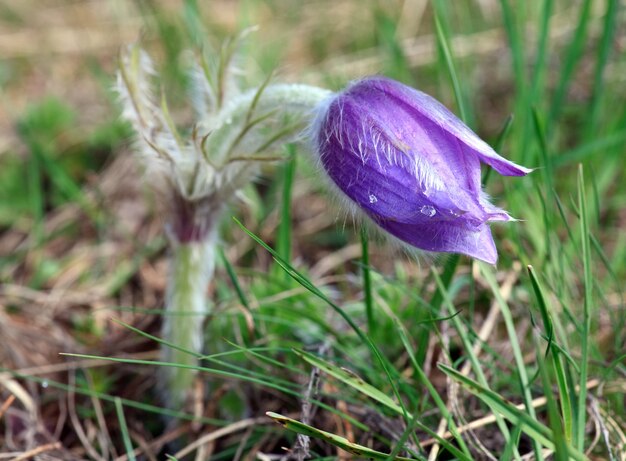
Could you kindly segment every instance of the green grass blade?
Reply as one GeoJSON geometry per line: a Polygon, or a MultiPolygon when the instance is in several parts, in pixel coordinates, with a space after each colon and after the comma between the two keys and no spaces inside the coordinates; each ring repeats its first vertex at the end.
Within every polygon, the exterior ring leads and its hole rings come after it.
{"type": "Polygon", "coordinates": [[[240,284],[236,273],[232,265],[226,256],[222,247],[217,249],[220,258],[235,289],[237,295],[242,305],[248,310],[250,310],[250,304],[245,293],[240,284]]]}
{"type": "Polygon", "coordinates": [[[393,79],[407,83],[413,83],[414,77],[412,72],[411,65],[406,56],[406,48],[399,39],[395,12],[391,9],[382,7],[382,4],[371,4],[376,6],[372,7],[372,12],[374,20],[374,26],[381,51],[385,56],[385,64],[381,73],[393,79]]]}
{"type": "Polygon", "coordinates": [[[608,273],[616,284],[618,288],[621,283],[619,279],[612,266],[612,265],[601,244],[597,238],[594,234],[590,233],[590,240],[594,250],[599,257],[608,273]]]}
{"type": "Polygon", "coordinates": [[[241,374],[218,369],[192,365],[188,365],[179,363],[158,361],[154,360],[147,360],[133,359],[121,357],[111,357],[83,354],[77,354],[65,353],[61,355],[86,359],[95,359],[117,363],[123,363],[137,365],[142,365],[156,367],[168,367],[190,369],[210,374],[216,376],[254,383],[266,387],[271,388],[289,395],[300,396],[300,392],[286,387],[286,386],[277,384],[273,378],[271,380],[258,378],[241,374]]]}
{"type": "Polygon", "coordinates": [[[554,331],[551,317],[546,304],[545,297],[536,275],[532,266],[530,264],[527,268],[540,312],[544,327],[546,331],[544,338],[547,342],[547,347],[545,355],[547,356],[552,347],[554,338],[554,331]]]}
{"type": "MultiPolygon", "coordinates": [[[[564,428],[553,393],[548,371],[550,364],[546,364],[537,339],[535,337],[536,347],[536,356],[538,369],[546,399],[549,424],[552,432],[554,445],[554,457],[556,461],[569,461],[569,455],[566,441],[567,439],[566,432],[564,428]]],[[[549,363],[552,356],[548,355],[546,358],[549,363]]],[[[552,364],[551,368],[556,368],[556,364],[552,364]]]]}
{"type": "Polygon", "coordinates": [[[434,5],[435,25],[438,43],[442,51],[452,84],[460,116],[463,121],[467,122],[469,116],[464,97],[456,69],[447,30],[444,24],[442,5],[440,0],[435,0],[433,4],[434,5]]]}
{"type": "Polygon", "coordinates": [[[511,50],[513,63],[513,69],[517,90],[517,100],[525,104],[526,102],[525,93],[526,79],[524,49],[523,50],[522,40],[518,25],[516,22],[515,14],[508,0],[500,0],[504,26],[511,50]]]}
{"type": "MultiPolygon", "coordinates": [[[[222,262],[227,272],[229,278],[234,288],[243,309],[251,316],[252,312],[250,304],[244,291],[241,286],[237,275],[232,265],[226,256],[221,245],[218,249],[218,255],[222,262]]],[[[254,341],[256,334],[256,329],[249,329],[243,314],[239,314],[238,319],[241,331],[243,336],[247,342],[254,341]]]]}
{"type": "MultiPolygon", "coordinates": [[[[500,152],[504,145],[504,142],[508,136],[510,132],[513,125],[514,117],[511,113],[506,119],[501,129],[500,130],[496,139],[493,143],[493,147],[496,152],[500,152]]],[[[485,172],[482,178],[483,187],[485,187],[489,181],[494,170],[492,168],[488,168],[485,172]]]]}
{"type": "Polygon", "coordinates": [[[562,223],[564,225],[567,232],[570,243],[574,242],[574,237],[572,229],[566,216],[564,207],[562,202],[554,190],[553,192],[553,196],[559,212],[559,216],[561,217],[562,223]]]}
{"type": "Polygon", "coordinates": [[[34,221],[34,225],[32,231],[31,231],[37,243],[40,243],[43,237],[43,230],[42,226],[44,210],[44,204],[41,174],[41,154],[38,154],[34,148],[28,160],[27,178],[29,189],[29,194],[31,209],[34,221]]]}
{"type": "Polygon", "coordinates": [[[280,211],[280,219],[278,228],[278,232],[276,244],[276,250],[283,260],[287,261],[291,261],[291,229],[292,225],[291,218],[291,203],[293,183],[296,169],[296,146],[290,143],[286,148],[288,155],[288,159],[285,164],[283,171],[283,184],[280,211]]]}
{"type": "Polygon", "coordinates": [[[202,14],[199,8],[196,0],[185,0],[182,8],[181,17],[185,27],[180,28],[184,31],[193,45],[200,49],[206,45],[208,34],[204,26],[202,18],[202,14]]]}
{"type": "Polygon", "coordinates": [[[577,64],[583,54],[588,26],[591,12],[592,0],[585,0],[580,8],[580,13],[578,22],[574,30],[574,36],[565,54],[564,66],[560,72],[560,77],[556,92],[551,104],[548,127],[551,128],[558,117],[563,107],[565,98],[572,80],[572,77],[577,64]]]}
{"type": "MultiPolygon", "coordinates": [[[[503,148],[504,142],[508,136],[512,127],[514,119],[514,115],[510,114],[506,119],[493,145],[494,151],[499,152],[503,148]]],[[[489,169],[490,172],[493,169],[489,169]]]]}
{"type": "Polygon", "coordinates": [[[522,429],[520,425],[514,425],[511,431],[511,435],[505,446],[501,456],[500,461],[510,461],[513,457],[516,452],[519,459],[518,447],[522,429]]]}
{"type": "MultiPolygon", "coordinates": [[[[435,19],[435,26],[438,43],[443,54],[448,73],[451,80],[459,112],[460,118],[467,123],[469,120],[469,115],[468,110],[465,104],[465,100],[453,57],[453,53],[451,49],[448,29],[444,21],[444,4],[439,0],[435,0],[433,3],[435,19]]],[[[456,254],[449,257],[444,268],[442,279],[443,285],[447,290],[453,278],[460,259],[459,255],[456,254]]],[[[418,354],[417,359],[420,366],[423,366],[429,338],[428,330],[425,330],[423,334],[419,337],[417,348],[418,354]]],[[[430,303],[433,310],[437,311],[441,305],[442,298],[440,291],[435,291],[430,303]]]]}
{"type": "Polygon", "coordinates": [[[373,308],[374,301],[373,301],[371,277],[369,262],[369,250],[367,230],[362,227],[360,234],[361,238],[362,258],[362,266],[361,268],[363,281],[364,301],[369,335],[372,336],[375,334],[375,322],[373,308]]]}
{"type": "MultiPolygon", "coordinates": [[[[405,409],[396,402],[387,394],[379,390],[356,375],[350,372],[314,355],[301,350],[294,349],[294,353],[313,366],[330,375],[364,395],[382,404],[389,409],[397,413],[401,416],[405,414],[405,409]]],[[[407,417],[412,418],[412,414],[406,413],[407,417]]]]}
{"type": "Polygon", "coordinates": [[[55,159],[49,157],[44,151],[37,148],[33,150],[33,154],[38,158],[38,164],[43,168],[54,185],[55,185],[59,192],[63,194],[68,201],[78,203],[85,212],[94,222],[98,223],[98,215],[94,205],[89,202],[81,188],[70,176],[65,169],[62,168],[55,159]]]}
{"type": "MultiPolygon", "coordinates": [[[[270,365],[274,366],[278,369],[282,368],[291,372],[295,375],[305,375],[299,368],[290,365],[281,360],[277,360],[262,354],[261,351],[265,349],[243,347],[233,342],[226,340],[228,344],[240,351],[244,354],[255,358],[270,365]]],[[[294,349],[276,348],[271,350],[285,352],[292,352],[294,349]]]]}
{"type": "Polygon", "coordinates": [[[92,397],[104,401],[115,404],[115,399],[119,399],[124,406],[164,417],[173,418],[188,421],[196,421],[204,424],[213,425],[223,425],[222,421],[212,418],[200,417],[191,414],[128,399],[117,397],[85,387],[73,386],[46,378],[23,374],[4,368],[0,368],[0,372],[7,373],[16,378],[41,384],[45,384],[48,387],[57,389],[66,392],[71,392],[88,397],[92,397]]]}
{"type": "Polygon", "coordinates": [[[604,23],[603,31],[604,31],[597,56],[597,62],[594,74],[593,88],[591,104],[589,110],[589,122],[587,126],[587,134],[590,138],[595,135],[595,131],[598,125],[598,120],[600,113],[601,102],[605,87],[604,76],[605,71],[613,44],[618,14],[619,0],[608,0],[604,23]]]}
{"type": "Polygon", "coordinates": [[[122,435],[124,446],[126,450],[128,460],[132,461],[136,461],[136,457],[135,457],[131,439],[128,430],[124,414],[122,403],[119,397],[115,397],[114,401],[119,424],[119,429],[122,435]]]}
{"type": "MultiPolygon", "coordinates": [[[[474,346],[471,342],[467,333],[466,328],[459,317],[454,314],[452,321],[455,329],[460,338],[466,355],[477,378],[482,386],[489,388],[487,380],[481,366],[480,361],[474,351],[474,346]]],[[[442,280],[434,269],[432,271],[439,293],[441,293],[443,303],[446,307],[451,316],[454,313],[455,309],[442,280]]],[[[505,440],[508,441],[510,437],[509,431],[505,423],[499,414],[495,414],[497,424],[505,440]]],[[[519,454],[514,447],[514,454],[516,459],[519,459],[519,454]]]]}
{"type": "Polygon", "coordinates": [[[400,338],[408,355],[415,372],[419,380],[425,387],[441,413],[442,417],[446,419],[450,431],[464,453],[470,456],[469,450],[459,432],[453,417],[445,403],[430,380],[428,378],[417,361],[415,353],[411,345],[406,331],[398,319],[393,319],[400,338]]]}
{"type": "Polygon", "coordinates": [[[540,89],[542,85],[546,64],[546,57],[548,49],[549,27],[554,4],[553,0],[544,0],[541,14],[539,38],[537,46],[536,57],[534,65],[534,72],[531,87],[530,102],[534,104],[541,99],[541,94],[540,89]]]}
{"type": "MultiPolygon", "coordinates": [[[[517,408],[513,405],[505,400],[498,394],[490,390],[485,388],[473,380],[463,375],[456,370],[440,363],[437,367],[446,374],[464,386],[469,392],[473,394],[489,406],[494,412],[500,414],[515,425],[519,425],[525,433],[535,441],[548,448],[554,450],[555,448],[552,430],[533,418],[526,412],[517,408]]],[[[586,456],[579,451],[569,445],[567,448],[569,456],[577,461],[587,461],[586,456]]]]}
{"type": "MultiPolygon", "coordinates": [[[[266,415],[285,428],[296,433],[319,439],[338,447],[356,456],[374,460],[385,460],[390,459],[389,455],[381,452],[376,451],[361,445],[354,443],[343,437],[314,427],[288,417],[272,412],[267,412],[266,415]]],[[[399,457],[393,457],[392,459],[400,461],[411,461],[413,458],[399,457]]]]}
{"type": "Polygon", "coordinates": [[[598,153],[622,146],[626,140],[626,131],[621,131],[621,130],[616,133],[608,135],[604,137],[592,140],[581,144],[567,151],[560,153],[553,158],[553,165],[556,167],[560,167],[570,165],[575,162],[581,162],[598,153]]]}
{"type": "MultiPolygon", "coordinates": [[[[255,377],[259,379],[266,377],[266,375],[247,368],[235,365],[218,359],[220,357],[232,355],[234,351],[223,352],[218,354],[206,355],[184,348],[143,331],[119,320],[113,319],[113,321],[135,333],[154,341],[158,343],[162,347],[174,349],[188,355],[193,356],[198,359],[217,364],[241,374],[243,376],[255,377]]],[[[276,384],[280,384],[285,387],[299,388],[297,385],[289,381],[276,378],[272,379],[276,384]]]]}
{"type": "Polygon", "coordinates": [[[549,154],[547,142],[543,125],[540,119],[539,113],[537,111],[533,106],[532,111],[533,127],[534,125],[535,133],[540,147],[540,152],[543,166],[542,173],[543,171],[544,182],[548,193],[552,193],[554,190],[554,182],[553,180],[554,176],[552,162],[549,154]]]}
{"type": "MultiPolygon", "coordinates": [[[[536,414],[532,402],[532,396],[530,390],[530,382],[527,371],[511,312],[506,301],[502,297],[493,273],[493,269],[485,263],[479,263],[481,272],[490,287],[495,298],[498,303],[505,326],[513,354],[524,403],[527,411],[530,418],[536,419],[536,414]]],[[[536,457],[540,460],[543,459],[543,455],[535,440],[533,442],[536,457]]]]}
{"type": "MultiPolygon", "coordinates": [[[[419,443],[415,434],[415,430],[418,426],[419,420],[419,416],[414,416],[411,420],[410,424],[407,425],[402,434],[395,442],[395,445],[387,459],[394,459],[403,448],[405,448],[406,443],[409,438],[412,437],[419,443]]],[[[418,455],[419,460],[425,458],[422,456],[418,455]]],[[[412,413],[416,413],[415,411],[412,413]]]]}
{"type": "Polygon", "coordinates": [[[583,312],[583,316],[581,336],[581,357],[578,404],[577,413],[577,426],[574,439],[576,447],[582,451],[584,447],[587,407],[587,389],[589,354],[589,336],[591,333],[591,317],[593,280],[592,279],[590,245],[590,236],[587,209],[586,194],[583,169],[580,164],[578,174],[578,206],[580,218],[580,229],[583,269],[584,275],[583,283],[584,287],[583,312]]]}
{"type": "MultiPolygon", "coordinates": [[[[255,241],[269,252],[278,264],[297,282],[313,294],[322,300],[335,310],[347,323],[357,335],[364,345],[366,345],[372,353],[372,355],[381,366],[390,384],[394,394],[402,406],[402,400],[399,394],[395,379],[390,373],[391,366],[370,338],[363,332],[349,315],[339,306],[331,300],[307,278],[287,262],[282,259],[278,253],[268,245],[260,238],[248,229],[239,221],[235,218],[233,218],[240,228],[255,241]]],[[[407,413],[403,406],[406,415],[407,413]]]]}
{"type": "Polygon", "coordinates": [[[472,457],[467,455],[462,452],[452,444],[443,438],[429,427],[419,421],[419,420],[416,416],[415,421],[415,425],[421,430],[428,434],[430,437],[435,439],[439,445],[449,451],[452,456],[455,456],[458,461],[472,461],[475,459],[472,457]]]}
{"type": "MultiPolygon", "coordinates": [[[[446,290],[448,289],[453,279],[461,257],[457,254],[449,256],[444,267],[442,275],[440,277],[442,286],[446,290]]],[[[423,334],[419,337],[416,347],[418,364],[423,367],[429,340],[429,330],[425,329],[423,334]]],[[[429,304],[433,312],[438,312],[444,298],[442,290],[435,290],[430,300],[429,304]]]]}
{"type": "MultiPolygon", "coordinates": [[[[552,357],[552,366],[556,379],[559,392],[559,398],[563,420],[563,424],[566,440],[572,441],[573,425],[573,397],[570,393],[564,368],[559,355],[559,351],[552,342],[552,321],[546,301],[546,297],[533,267],[529,265],[528,271],[537,302],[539,308],[542,316],[544,325],[548,330],[547,335],[550,339],[548,342],[548,349],[545,353],[550,353],[552,357]]],[[[550,397],[552,391],[550,389],[550,397]]]]}
{"type": "MultiPolygon", "coordinates": [[[[189,368],[212,375],[224,378],[248,382],[272,389],[297,398],[302,398],[302,387],[295,383],[287,384],[295,389],[292,389],[284,385],[279,385],[273,377],[266,379],[257,378],[243,375],[218,369],[167,362],[125,358],[121,357],[111,357],[81,354],[62,353],[61,355],[86,359],[94,359],[116,363],[121,363],[159,367],[189,368]]],[[[211,425],[222,424],[219,420],[199,417],[156,407],[128,400],[122,400],[125,405],[149,411],[156,411],[168,416],[173,416],[196,421],[204,422],[211,425]]],[[[368,427],[350,416],[319,400],[311,399],[313,403],[318,406],[342,417],[361,430],[368,430],[368,427]]],[[[97,397],[103,400],[114,402],[115,397],[105,394],[92,392],[88,390],[81,390],[83,394],[97,397]]],[[[22,378],[32,378],[32,377],[11,373],[22,378]]],[[[68,385],[64,387],[56,386],[63,389],[69,389],[68,385]]]]}

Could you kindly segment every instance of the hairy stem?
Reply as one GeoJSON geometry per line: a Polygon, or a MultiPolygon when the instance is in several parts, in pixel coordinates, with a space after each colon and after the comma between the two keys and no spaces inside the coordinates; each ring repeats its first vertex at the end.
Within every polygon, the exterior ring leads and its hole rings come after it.
{"type": "MultiPolygon", "coordinates": [[[[216,252],[216,232],[210,232],[204,240],[173,244],[166,300],[165,313],[163,325],[163,339],[181,349],[164,346],[162,350],[162,357],[164,361],[187,366],[198,365],[197,355],[201,353],[204,341],[204,320],[210,311],[210,304],[206,297],[206,290],[214,271],[216,252]]],[[[189,368],[165,367],[164,392],[167,405],[174,408],[185,404],[193,387],[193,382],[197,374],[195,370],[189,368]]]]}

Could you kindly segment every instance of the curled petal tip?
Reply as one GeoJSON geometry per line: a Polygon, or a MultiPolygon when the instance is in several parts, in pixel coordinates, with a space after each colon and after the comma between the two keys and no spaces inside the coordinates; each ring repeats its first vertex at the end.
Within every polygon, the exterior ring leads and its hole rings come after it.
{"type": "Polygon", "coordinates": [[[529,168],[518,165],[503,158],[498,155],[498,159],[491,158],[487,159],[481,156],[481,160],[492,167],[500,174],[504,176],[515,176],[517,177],[524,176],[534,171],[534,169],[529,168]]]}

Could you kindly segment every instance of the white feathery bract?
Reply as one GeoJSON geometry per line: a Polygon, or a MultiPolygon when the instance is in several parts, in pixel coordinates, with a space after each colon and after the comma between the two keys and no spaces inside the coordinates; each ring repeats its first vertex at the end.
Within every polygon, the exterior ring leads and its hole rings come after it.
{"type": "Polygon", "coordinates": [[[306,85],[269,84],[269,80],[258,88],[245,90],[241,88],[236,53],[238,41],[227,42],[219,54],[197,56],[191,66],[191,103],[195,112],[195,124],[181,132],[171,119],[164,92],[158,104],[153,85],[158,75],[149,56],[137,46],[129,46],[121,57],[116,87],[124,107],[123,114],[136,131],[136,154],[144,168],[146,183],[164,198],[166,225],[172,251],[163,325],[163,339],[177,347],[163,350],[163,360],[186,366],[168,368],[164,375],[163,389],[164,399],[168,406],[177,408],[189,403],[190,391],[197,374],[193,367],[203,346],[203,321],[211,310],[205,294],[213,273],[218,224],[226,205],[258,174],[260,162],[277,160],[276,151],[282,144],[299,140],[300,132],[312,117],[315,107],[331,92],[306,85]]]}

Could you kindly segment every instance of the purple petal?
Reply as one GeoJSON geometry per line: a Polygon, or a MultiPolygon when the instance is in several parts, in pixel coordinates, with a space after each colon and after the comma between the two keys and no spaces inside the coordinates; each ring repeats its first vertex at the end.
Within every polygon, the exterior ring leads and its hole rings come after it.
{"type": "Polygon", "coordinates": [[[459,252],[493,263],[498,258],[487,222],[510,220],[509,214],[491,204],[481,190],[480,161],[488,163],[506,174],[524,174],[528,171],[500,157],[442,105],[425,94],[384,78],[370,78],[356,83],[334,98],[318,121],[317,144],[322,166],[339,189],[380,227],[406,243],[428,251],[459,252]]]}
{"type": "Polygon", "coordinates": [[[378,224],[388,232],[399,239],[416,247],[427,251],[461,253],[473,257],[491,264],[496,264],[498,257],[494,241],[488,225],[484,224],[477,230],[473,232],[468,232],[464,229],[456,226],[452,223],[433,223],[417,228],[393,222],[378,224]]]}
{"type": "MultiPolygon", "coordinates": [[[[371,77],[358,82],[348,89],[349,93],[364,86],[374,88],[388,98],[388,104],[407,104],[414,110],[437,125],[444,131],[474,151],[481,161],[492,167],[499,173],[506,176],[523,176],[533,171],[532,170],[516,164],[502,157],[498,154],[440,102],[428,95],[420,91],[384,77],[371,77]]],[[[367,91],[372,91],[368,87],[367,91]]]]}

